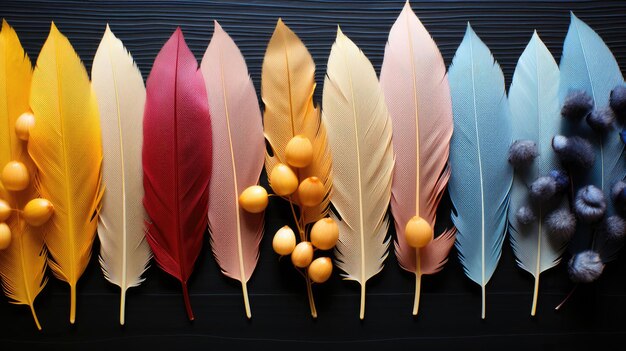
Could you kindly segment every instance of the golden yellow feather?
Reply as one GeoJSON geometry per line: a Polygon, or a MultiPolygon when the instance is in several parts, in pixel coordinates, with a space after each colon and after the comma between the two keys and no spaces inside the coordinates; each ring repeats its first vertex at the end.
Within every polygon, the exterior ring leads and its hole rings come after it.
{"type": "MultiPolygon", "coordinates": [[[[313,104],[313,94],[316,86],[314,77],[315,65],[307,49],[297,36],[279,19],[273,35],[268,45],[263,63],[262,76],[262,99],[265,105],[264,118],[264,128],[265,136],[272,148],[273,156],[267,155],[265,165],[268,175],[277,163],[285,163],[285,147],[294,135],[304,135],[311,141],[314,152],[313,160],[309,166],[296,170],[300,181],[312,176],[318,177],[324,183],[326,195],[322,203],[314,207],[301,207],[303,227],[324,217],[328,211],[332,186],[331,157],[327,142],[327,136],[325,128],[321,122],[319,108],[313,104]]],[[[298,198],[292,200],[298,205],[298,198]]]]}
{"type": "Polygon", "coordinates": [[[32,80],[30,103],[37,122],[31,132],[28,150],[38,169],[37,185],[42,195],[55,205],[55,214],[45,226],[45,241],[50,256],[48,262],[55,276],[59,279],[69,283],[71,296],[70,322],[74,324],[76,305],[76,285],[90,259],[98,221],[98,212],[102,196],[101,175],[102,149],[98,108],[86,70],[66,37],[61,34],[53,23],[48,37],[39,55],[32,80]]]}
{"type": "MultiPolygon", "coordinates": [[[[26,305],[30,307],[37,328],[42,330],[34,309],[34,301],[45,285],[44,273],[46,266],[46,253],[42,233],[36,228],[29,226],[20,214],[26,203],[37,196],[32,180],[27,188],[20,192],[6,191],[0,182],[0,198],[8,202],[14,211],[7,221],[12,233],[10,246],[0,252],[0,274],[4,291],[12,303],[26,305]]],[[[31,62],[26,55],[14,30],[3,20],[0,36],[0,140],[0,170],[10,161],[18,161],[24,164],[29,171],[32,179],[35,173],[35,168],[26,151],[26,143],[18,138],[15,132],[15,122],[22,113],[29,111],[29,96],[32,73],[31,62]]]]}

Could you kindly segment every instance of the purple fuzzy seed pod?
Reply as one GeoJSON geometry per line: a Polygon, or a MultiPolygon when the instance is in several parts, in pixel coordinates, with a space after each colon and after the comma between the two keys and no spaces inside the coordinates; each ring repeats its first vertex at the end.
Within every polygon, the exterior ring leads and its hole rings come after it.
{"type": "Polygon", "coordinates": [[[527,206],[521,206],[516,213],[516,218],[519,224],[523,225],[527,225],[533,222],[537,219],[532,208],[531,208],[527,206]]]}
{"type": "Polygon", "coordinates": [[[571,92],[567,95],[561,110],[561,115],[566,118],[573,120],[579,120],[586,117],[592,110],[594,106],[593,98],[586,92],[581,90],[571,92]]]}
{"type": "Polygon", "coordinates": [[[582,222],[589,223],[598,222],[605,214],[607,205],[602,191],[598,188],[592,185],[588,185],[580,189],[577,194],[575,199],[574,208],[577,216],[582,222]]]}
{"type": "Polygon", "coordinates": [[[626,215],[626,183],[623,181],[618,181],[612,188],[611,192],[611,196],[613,203],[614,207],[619,214],[626,215]]]}
{"type": "Polygon", "coordinates": [[[552,146],[559,159],[564,163],[577,167],[588,169],[592,166],[595,160],[595,155],[593,147],[586,139],[577,136],[567,137],[560,135],[555,135],[552,140],[552,146]]]}
{"type": "Polygon", "coordinates": [[[516,168],[527,166],[531,164],[534,159],[538,156],[538,151],[537,146],[535,142],[531,140],[516,140],[510,147],[508,160],[511,165],[516,168]]]}
{"type": "Polygon", "coordinates": [[[607,132],[612,128],[615,117],[613,110],[605,107],[606,108],[596,109],[591,113],[587,115],[586,120],[588,125],[595,131],[599,133],[603,133],[607,132]]]}
{"type": "Polygon", "coordinates": [[[617,215],[614,215],[609,217],[604,221],[599,234],[606,238],[607,241],[611,242],[615,242],[623,240],[626,233],[626,221],[617,215]]]}
{"type": "Polygon", "coordinates": [[[594,281],[599,278],[603,271],[604,265],[598,253],[590,250],[578,253],[571,258],[568,264],[568,271],[571,281],[579,283],[589,283],[594,281]]]}
{"type": "Polygon", "coordinates": [[[610,94],[610,100],[609,104],[619,122],[623,124],[626,123],[626,85],[619,85],[612,90],[610,94]]]}
{"type": "Polygon", "coordinates": [[[566,172],[561,170],[554,170],[550,171],[549,176],[553,178],[555,180],[557,192],[561,192],[567,189],[570,184],[570,179],[566,172]]]}
{"type": "Polygon", "coordinates": [[[545,201],[550,199],[556,194],[557,190],[557,185],[555,180],[551,177],[547,176],[537,178],[531,185],[530,188],[530,195],[533,200],[538,201],[545,201]]]}
{"type": "Polygon", "coordinates": [[[576,226],[576,218],[569,210],[565,209],[557,209],[551,213],[546,217],[545,222],[548,231],[552,236],[561,238],[565,240],[569,240],[575,232],[576,226]]]}

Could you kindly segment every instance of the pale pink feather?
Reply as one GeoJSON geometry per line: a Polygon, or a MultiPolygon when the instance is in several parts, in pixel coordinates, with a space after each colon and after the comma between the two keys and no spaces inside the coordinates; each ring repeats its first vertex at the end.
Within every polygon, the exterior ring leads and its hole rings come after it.
{"type": "Polygon", "coordinates": [[[449,179],[450,171],[448,164],[449,144],[453,129],[451,99],[445,65],[441,55],[434,41],[407,3],[391,29],[385,53],[380,79],[393,124],[393,142],[396,160],[392,189],[391,209],[395,222],[397,237],[395,244],[396,255],[402,268],[418,275],[436,273],[441,269],[454,242],[454,229],[447,231],[419,251],[420,262],[417,266],[417,250],[407,245],[404,234],[406,224],[413,216],[418,215],[425,219],[434,227],[436,219],[436,211],[449,179]]]}
{"type": "Polygon", "coordinates": [[[211,115],[213,138],[213,163],[209,193],[209,207],[208,216],[212,250],[221,269],[224,274],[243,283],[249,280],[256,266],[259,255],[259,246],[263,231],[263,213],[253,214],[245,211],[238,205],[238,197],[247,187],[258,184],[264,162],[265,148],[261,115],[257,97],[243,57],[237,46],[216,21],[213,36],[203,58],[201,68],[206,84],[211,115]]]}

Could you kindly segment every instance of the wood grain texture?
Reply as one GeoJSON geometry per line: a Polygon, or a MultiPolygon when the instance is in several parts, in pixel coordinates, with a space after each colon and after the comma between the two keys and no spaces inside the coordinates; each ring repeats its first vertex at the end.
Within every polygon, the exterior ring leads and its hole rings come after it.
{"type": "MultiPolygon", "coordinates": [[[[447,266],[437,275],[425,277],[420,315],[416,320],[410,315],[413,299],[414,277],[400,269],[391,253],[382,272],[368,283],[368,317],[363,323],[357,319],[359,287],[343,283],[336,274],[330,281],[315,288],[319,319],[310,320],[303,282],[288,260],[279,261],[271,249],[271,234],[261,242],[260,262],[250,282],[255,312],[250,322],[241,313],[241,298],[237,283],[220,274],[206,241],[190,283],[197,320],[190,324],[186,319],[179,294],[179,285],[157,269],[149,268],[144,285],[130,291],[125,328],[118,327],[118,290],[105,281],[94,258],[79,283],[79,324],[71,328],[66,319],[68,300],[65,286],[53,279],[38,299],[36,306],[45,331],[39,334],[32,326],[31,316],[0,298],[0,343],[6,349],[23,349],[27,346],[49,350],[88,349],[171,347],[179,349],[215,346],[219,349],[235,345],[254,348],[295,346],[298,350],[366,347],[418,347],[425,350],[450,349],[576,349],[586,346],[602,347],[611,341],[622,341],[626,333],[626,263],[623,257],[607,266],[602,279],[593,285],[580,287],[564,309],[555,314],[553,307],[572,289],[563,265],[545,273],[541,288],[541,303],[535,319],[528,317],[532,277],[516,267],[509,243],[505,243],[501,262],[490,283],[490,310],[488,319],[481,322],[474,307],[480,304],[480,289],[466,280],[454,251],[447,266]]],[[[262,58],[278,17],[282,17],[308,47],[317,64],[315,101],[319,104],[328,55],[336,33],[336,25],[363,49],[379,74],[389,29],[404,5],[404,0],[348,1],[316,0],[294,1],[281,0],[79,1],[0,0],[0,14],[14,27],[33,62],[49,31],[51,19],[67,35],[90,72],[94,55],[107,22],[134,56],[145,79],[157,53],[179,24],[191,49],[199,61],[210,39],[215,18],[233,38],[244,54],[258,94],[262,58]]],[[[516,62],[535,28],[559,62],[571,10],[598,32],[613,52],[624,72],[626,63],[626,1],[412,1],[412,7],[439,46],[447,66],[462,39],[468,20],[502,65],[508,89],[516,62]]],[[[291,219],[288,205],[273,200],[266,214],[266,232],[272,234],[291,219]]],[[[450,210],[446,196],[437,214],[443,227],[450,210]]]]}

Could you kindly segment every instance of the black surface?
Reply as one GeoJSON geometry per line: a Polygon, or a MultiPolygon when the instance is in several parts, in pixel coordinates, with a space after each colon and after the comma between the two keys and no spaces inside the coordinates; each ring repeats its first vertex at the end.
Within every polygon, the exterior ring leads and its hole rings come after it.
{"type": "MultiPolygon", "coordinates": [[[[580,286],[565,308],[555,313],[554,308],[572,287],[562,265],[542,275],[537,318],[529,317],[533,283],[530,275],[517,268],[507,239],[500,264],[487,289],[487,320],[480,320],[480,289],[465,277],[453,249],[450,261],[441,273],[424,278],[419,318],[411,317],[414,277],[401,270],[391,253],[382,272],[368,283],[365,321],[358,320],[359,294],[358,284],[341,281],[336,273],[330,282],[315,288],[319,318],[315,321],[310,318],[303,281],[286,259],[279,263],[271,248],[271,235],[289,219],[288,208],[274,200],[267,213],[267,234],[262,242],[260,262],[249,285],[253,320],[245,319],[239,284],[221,275],[206,243],[189,287],[196,320],[187,321],[178,282],[152,266],[143,285],[128,292],[126,326],[118,326],[119,290],[104,280],[95,255],[78,285],[77,325],[69,325],[69,287],[53,278],[35,303],[44,330],[38,333],[27,308],[0,301],[0,347],[4,350],[32,348],[41,349],[107,349],[114,348],[191,349],[209,346],[242,346],[250,349],[287,346],[299,349],[402,347],[410,346],[424,350],[453,349],[562,350],[605,346],[613,340],[621,350],[626,332],[626,273],[623,257],[608,265],[601,280],[589,286],[580,286]]],[[[16,30],[33,62],[47,36],[51,19],[67,35],[88,69],[107,22],[135,57],[144,76],[148,74],[155,56],[177,25],[181,26],[191,49],[200,60],[212,33],[212,20],[217,19],[242,49],[258,92],[262,56],[278,16],[283,18],[309,48],[317,64],[318,104],[327,57],[338,25],[362,48],[379,71],[388,32],[404,1],[105,1],[0,1],[0,13],[16,30]]],[[[596,30],[611,48],[622,68],[626,66],[626,1],[580,1],[562,2],[536,1],[412,1],[413,8],[437,42],[448,66],[463,36],[467,20],[488,45],[503,68],[508,86],[517,60],[535,28],[558,61],[569,22],[569,9],[596,30]]],[[[445,199],[438,218],[447,218],[449,211],[445,199]]]]}

